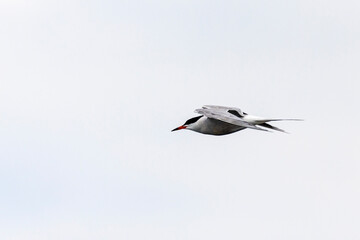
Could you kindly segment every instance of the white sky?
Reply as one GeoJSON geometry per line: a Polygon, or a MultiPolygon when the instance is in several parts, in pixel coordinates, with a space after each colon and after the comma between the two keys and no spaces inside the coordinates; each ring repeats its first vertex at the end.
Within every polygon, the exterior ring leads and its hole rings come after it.
{"type": "Polygon", "coordinates": [[[20,1],[0,1],[0,236],[4,240],[45,239],[154,239],[158,240],[181,239],[248,239],[252,240],[325,239],[360,239],[360,127],[359,98],[360,82],[360,1],[249,1],[112,1],[108,0],[74,1],[20,1]],[[222,137],[206,136],[189,131],[169,132],[195,115],[192,110],[205,104],[236,106],[252,114],[269,117],[304,118],[306,122],[284,122],[275,124],[292,134],[268,133],[248,130],[222,137]]]}

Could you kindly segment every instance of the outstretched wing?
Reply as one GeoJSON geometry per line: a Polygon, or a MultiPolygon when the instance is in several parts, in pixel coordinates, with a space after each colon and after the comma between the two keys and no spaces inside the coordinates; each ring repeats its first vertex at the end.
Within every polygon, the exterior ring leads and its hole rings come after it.
{"type": "Polygon", "coordinates": [[[233,107],[218,106],[214,105],[205,105],[201,108],[206,109],[213,109],[222,111],[226,111],[236,116],[240,117],[240,118],[245,116],[245,115],[242,111],[241,109],[233,107]]]}
{"type": "MultiPolygon", "coordinates": [[[[260,128],[254,125],[243,120],[239,117],[229,112],[228,111],[228,110],[232,110],[232,108],[221,107],[219,106],[215,106],[211,108],[196,109],[195,112],[206,116],[206,117],[218,120],[235,125],[242,127],[265,131],[269,131],[268,130],[260,128]]],[[[207,107],[209,106],[205,106],[203,107],[207,107]]]]}

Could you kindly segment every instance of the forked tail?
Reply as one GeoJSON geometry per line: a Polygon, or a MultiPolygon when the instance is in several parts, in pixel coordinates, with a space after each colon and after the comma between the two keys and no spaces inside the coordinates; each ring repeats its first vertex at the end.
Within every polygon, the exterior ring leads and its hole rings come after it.
{"type": "Polygon", "coordinates": [[[286,133],[289,133],[284,130],[271,125],[267,123],[261,123],[263,124],[258,124],[258,126],[264,127],[270,129],[286,133]]]}
{"type": "Polygon", "coordinates": [[[266,127],[265,128],[274,130],[286,133],[289,133],[284,130],[269,124],[266,122],[275,121],[303,121],[303,119],[265,119],[263,120],[259,123],[257,125],[262,127],[266,127]]]}

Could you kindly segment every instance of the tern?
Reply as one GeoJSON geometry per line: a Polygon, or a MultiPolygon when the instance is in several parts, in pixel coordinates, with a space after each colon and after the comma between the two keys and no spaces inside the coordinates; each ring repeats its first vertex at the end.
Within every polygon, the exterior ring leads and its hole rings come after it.
{"type": "Polygon", "coordinates": [[[287,133],[286,131],[271,125],[267,122],[276,121],[293,120],[298,121],[303,119],[278,119],[264,118],[250,115],[242,111],[241,109],[233,107],[229,107],[210,105],[206,105],[199,109],[194,110],[197,113],[201,115],[188,120],[182,125],[172,130],[173,131],[184,129],[191,130],[199,133],[213,135],[224,135],[233,133],[247,128],[264,131],[269,131],[268,129],[287,133]]]}

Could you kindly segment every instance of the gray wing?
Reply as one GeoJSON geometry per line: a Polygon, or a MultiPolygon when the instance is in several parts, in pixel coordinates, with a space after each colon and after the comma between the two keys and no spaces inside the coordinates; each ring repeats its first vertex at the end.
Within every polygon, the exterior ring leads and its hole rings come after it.
{"type": "MultiPolygon", "coordinates": [[[[205,105],[201,108],[206,109],[213,109],[223,111],[234,111],[238,112],[241,117],[245,116],[244,115],[244,114],[241,109],[233,107],[218,106],[214,105],[205,105]]],[[[235,115],[237,115],[236,113],[235,115]]]]}
{"type": "Polygon", "coordinates": [[[229,108],[224,109],[222,108],[216,108],[206,109],[202,108],[204,109],[196,109],[195,112],[205,116],[209,118],[211,118],[222,121],[228,123],[243,127],[255,129],[257,130],[268,131],[268,130],[261,128],[258,127],[253,124],[249,123],[234,115],[228,112],[229,108]]]}

